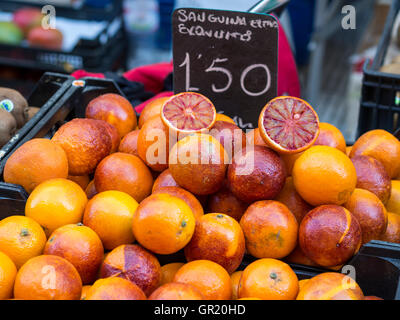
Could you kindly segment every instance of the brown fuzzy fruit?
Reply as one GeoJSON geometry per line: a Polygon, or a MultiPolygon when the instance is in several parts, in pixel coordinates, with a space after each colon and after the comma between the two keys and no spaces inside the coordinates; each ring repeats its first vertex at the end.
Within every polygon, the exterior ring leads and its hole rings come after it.
{"type": "Polygon", "coordinates": [[[221,188],[225,178],[228,156],[221,144],[213,137],[207,134],[193,134],[186,137],[179,141],[172,147],[169,158],[169,169],[175,181],[182,187],[197,195],[208,195],[216,192],[221,188]]]}
{"type": "Polygon", "coordinates": [[[382,163],[372,157],[360,155],[361,156],[354,156],[351,160],[356,168],[357,176],[357,183],[356,187],[358,188],[367,190],[373,193],[386,205],[391,193],[391,179],[382,163]]]}
{"type": "Polygon", "coordinates": [[[271,258],[280,259],[290,254],[297,244],[298,230],[298,224],[295,217],[286,206],[276,201],[258,201],[249,206],[240,221],[240,225],[244,233],[246,241],[246,246],[248,253],[257,258],[271,258]]]}
{"type": "Polygon", "coordinates": [[[293,213],[299,224],[304,217],[313,207],[301,198],[301,197],[297,192],[294,186],[292,177],[288,177],[282,190],[279,194],[275,199],[275,200],[280,202],[287,206],[289,210],[293,213]]]}
{"type": "Polygon", "coordinates": [[[343,207],[335,205],[322,205],[312,210],[305,216],[300,225],[299,232],[299,242],[302,250],[306,256],[321,266],[330,267],[340,265],[344,263],[354,255],[358,249],[362,237],[360,224],[357,220],[348,210],[343,207]]]}
{"type": "Polygon", "coordinates": [[[161,279],[161,267],[156,257],[148,251],[138,245],[121,245],[110,252],[106,257],[102,265],[100,273],[102,278],[112,277],[116,276],[130,281],[138,286],[148,296],[159,286],[161,279]]]}
{"type": "Polygon", "coordinates": [[[6,106],[4,109],[10,113],[15,119],[17,123],[17,128],[21,128],[28,120],[29,107],[26,99],[22,95],[21,93],[13,89],[7,88],[0,88],[0,105],[6,104],[6,106]]]}
{"type": "Polygon", "coordinates": [[[34,107],[30,106],[28,112],[28,117],[27,121],[31,120],[40,110],[40,108],[36,107],[34,107]]]}
{"type": "Polygon", "coordinates": [[[243,232],[238,222],[229,216],[219,213],[212,213],[205,215],[197,221],[195,231],[190,242],[185,248],[185,254],[187,261],[200,260],[208,260],[216,262],[226,269],[231,275],[239,266],[243,258],[245,251],[245,241],[243,232]]]}
{"type": "Polygon", "coordinates": [[[10,141],[9,140],[13,137],[17,130],[17,123],[15,119],[8,111],[1,109],[0,110],[0,148],[10,141]]]}
{"type": "Polygon", "coordinates": [[[99,124],[97,121],[90,119],[79,119],[77,118],[72,120],[60,127],[53,137],[51,141],[56,143],[62,147],[67,155],[70,175],[84,175],[92,173],[100,161],[105,157],[109,155],[112,147],[112,142],[110,136],[104,126],[99,124]]]}
{"type": "Polygon", "coordinates": [[[361,227],[363,244],[367,243],[372,240],[379,240],[386,231],[388,220],[387,212],[383,204],[375,194],[367,190],[356,188],[348,201],[344,205],[357,219],[361,227]]]}
{"type": "Polygon", "coordinates": [[[228,169],[228,179],[230,188],[234,195],[243,201],[249,203],[261,200],[267,200],[275,198],[282,189],[285,183],[286,173],[283,161],[277,153],[266,147],[260,146],[254,146],[254,150],[247,150],[242,154],[236,154],[228,169]]]}

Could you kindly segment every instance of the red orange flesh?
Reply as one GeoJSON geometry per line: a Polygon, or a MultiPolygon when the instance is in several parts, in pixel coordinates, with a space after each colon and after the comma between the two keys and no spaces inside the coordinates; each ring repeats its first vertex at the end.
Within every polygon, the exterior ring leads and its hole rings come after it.
{"type": "Polygon", "coordinates": [[[216,109],[210,100],[204,96],[200,94],[192,92],[184,92],[173,96],[165,102],[161,110],[161,116],[165,125],[178,132],[185,133],[189,133],[200,132],[211,128],[214,124],[216,120],[216,109]]]}
{"type": "Polygon", "coordinates": [[[259,125],[261,136],[268,145],[276,151],[284,154],[293,153],[297,153],[305,150],[313,144],[317,138],[319,133],[319,121],[318,116],[312,107],[305,101],[298,98],[286,96],[282,96],[272,100],[265,106],[260,115],[259,120],[259,125]]]}

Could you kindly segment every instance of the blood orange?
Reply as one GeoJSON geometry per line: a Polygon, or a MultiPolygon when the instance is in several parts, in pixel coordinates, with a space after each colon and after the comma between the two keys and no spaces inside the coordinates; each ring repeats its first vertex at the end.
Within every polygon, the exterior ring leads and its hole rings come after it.
{"type": "Polygon", "coordinates": [[[259,125],[260,133],[265,142],[272,148],[279,153],[288,154],[297,153],[305,150],[313,144],[319,135],[319,120],[318,116],[312,107],[305,101],[298,98],[287,96],[282,96],[274,99],[267,103],[260,115],[259,120],[259,125]]]}
{"type": "Polygon", "coordinates": [[[202,132],[211,128],[214,124],[216,120],[216,109],[210,100],[204,96],[198,93],[188,92],[184,92],[173,96],[165,102],[161,110],[161,114],[162,120],[166,126],[175,131],[181,133],[189,133],[202,132]]]}

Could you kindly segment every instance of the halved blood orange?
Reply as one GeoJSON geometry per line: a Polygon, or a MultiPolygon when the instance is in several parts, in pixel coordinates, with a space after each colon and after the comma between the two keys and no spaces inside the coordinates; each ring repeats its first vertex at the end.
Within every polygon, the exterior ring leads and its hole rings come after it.
{"type": "Polygon", "coordinates": [[[161,110],[161,114],[162,120],[166,126],[178,133],[192,133],[203,132],[211,128],[214,124],[216,120],[216,110],[212,102],[206,97],[198,93],[190,92],[184,92],[173,96],[165,102],[161,110]]]}
{"type": "Polygon", "coordinates": [[[305,101],[299,98],[287,96],[282,96],[274,99],[267,103],[260,115],[259,120],[259,127],[262,138],[271,148],[280,153],[289,154],[301,152],[312,146],[319,134],[319,119],[317,114],[313,108],[305,101]]]}

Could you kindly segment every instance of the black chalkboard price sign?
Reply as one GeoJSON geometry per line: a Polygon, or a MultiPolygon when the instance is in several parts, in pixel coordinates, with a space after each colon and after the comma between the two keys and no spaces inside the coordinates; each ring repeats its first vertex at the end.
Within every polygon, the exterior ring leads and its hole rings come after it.
{"type": "Polygon", "coordinates": [[[187,91],[198,92],[208,97],[214,104],[217,110],[233,118],[242,129],[257,127],[258,116],[265,104],[277,95],[278,24],[275,18],[269,15],[241,12],[185,8],[181,8],[174,11],[173,16],[173,50],[174,72],[174,92],[178,93],[187,91]]]}

